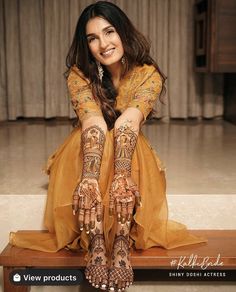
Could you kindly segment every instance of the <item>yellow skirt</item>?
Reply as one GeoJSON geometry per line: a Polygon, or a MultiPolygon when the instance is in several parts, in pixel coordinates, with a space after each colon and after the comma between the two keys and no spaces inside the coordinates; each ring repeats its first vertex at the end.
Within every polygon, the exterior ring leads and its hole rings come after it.
{"type": "MultiPolygon", "coordinates": [[[[72,215],[72,196],[74,190],[81,178],[82,171],[83,159],[81,148],[81,128],[75,128],[64,142],[48,160],[47,167],[47,171],[49,175],[49,183],[46,207],[44,217],[44,224],[48,231],[44,233],[39,232],[33,233],[10,233],[10,243],[15,246],[48,252],[55,252],[65,247],[74,250],[82,248],[88,250],[89,239],[85,232],[79,232],[77,216],[72,215]]],[[[153,246],[160,246],[166,249],[170,249],[186,245],[207,242],[207,239],[190,234],[185,225],[168,219],[168,207],[166,197],[166,187],[165,170],[157,155],[141,132],[140,132],[132,161],[132,177],[137,184],[139,188],[142,200],[142,207],[137,208],[134,216],[130,234],[131,239],[137,249],[147,249],[153,246]]],[[[105,146],[102,161],[99,183],[105,209],[104,218],[104,231],[106,244],[108,252],[111,251],[115,234],[115,219],[108,214],[109,190],[113,177],[114,155],[113,130],[107,132],[105,146]]]]}

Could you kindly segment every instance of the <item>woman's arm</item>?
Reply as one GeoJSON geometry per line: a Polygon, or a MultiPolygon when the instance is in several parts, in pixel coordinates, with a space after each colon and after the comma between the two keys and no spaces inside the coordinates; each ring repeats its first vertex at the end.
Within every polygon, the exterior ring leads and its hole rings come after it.
{"type": "Polygon", "coordinates": [[[129,107],[124,111],[120,117],[116,120],[115,125],[115,129],[117,129],[126,122],[129,121],[130,126],[137,135],[138,135],[140,128],[140,126],[144,118],[143,115],[140,110],[137,109],[133,107],[129,107]]]}
{"type": "Polygon", "coordinates": [[[79,227],[82,232],[84,226],[87,233],[89,233],[90,229],[93,229],[95,225],[95,216],[97,216],[97,220],[101,222],[102,216],[102,209],[101,196],[98,184],[98,180],[100,175],[100,170],[102,158],[105,142],[107,127],[103,117],[91,117],[83,121],[82,124],[81,146],[83,153],[83,164],[82,177],[80,182],[75,190],[73,197],[73,213],[74,215],[78,212],[79,227]]]}
{"type": "Polygon", "coordinates": [[[82,122],[82,126],[81,145],[83,152],[83,166],[82,179],[87,177],[92,178],[99,179],[100,173],[100,169],[102,158],[106,135],[107,127],[103,117],[90,117],[89,119],[82,122]]]}
{"type": "Polygon", "coordinates": [[[110,198],[109,211],[110,215],[113,215],[115,210],[116,211],[118,222],[125,223],[126,221],[130,223],[132,218],[133,208],[136,200],[137,205],[140,206],[140,196],[137,185],[135,183],[132,179],[131,174],[131,165],[133,153],[135,149],[136,144],[141,123],[143,119],[143,115],[138,109],[134,108],[127,108],[123,113],[117,120],[115,124],[114,135],[114,177],[111,188],[110,193],[110,198]]]}
{"type": "Polygon", "coordinates": [[[134,108],[127,108],[117,120],[115,124],[114,134],[115,150],[115,174],[122,173],[128,175],[126,176],[131,176],[131,162],[133,153],[136,145],[137,139],[139,132],[141,123],[143,119],[143,115],[138,109],[134,108]]]}
{"type": "Polygon", "coordinates": [[[82,132],[87,128],[92,126],[96,126],[96,125],[100,127],[103,131],[105,135],[107,131],[107,125],[103,117],[104,116],[96,116],[94,117],[90,117],[82,122],[82,132]]]}
{"type": "Polygon", "coordinates": [[[90,86],[90,82],[85,78],[83,74],[75,65],[70,72],[67,82],[73,108],[82,125],[81,144],[81,149],[83,153],[83,163],[82,176],[78,182],[73,195],[72,209],[74,216],[78,211],[79,226],[81,231],[85,227],[87,234],[94,225],[96,216],[99,221],[101,218],[102,212],[101,195],[99,190],[98,181],[100,173],[100,169],[105,141],[107,127],[102,114],[100,107],[96,102],[93,96],[90,86]]]}

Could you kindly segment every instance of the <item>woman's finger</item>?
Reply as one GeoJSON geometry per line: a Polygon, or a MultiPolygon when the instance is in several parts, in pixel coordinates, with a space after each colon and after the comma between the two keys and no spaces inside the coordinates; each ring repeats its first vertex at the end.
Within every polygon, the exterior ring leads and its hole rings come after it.
{"type": "Polygon", "coordinates": [[[114,197],[112,193],[110,193],[109,200],[109,216],[113,216],[114,215],[115,203],[114,197]]]}
{"type": "Polygon", "coordinates": [[[84,220],[85,230],[87,234],[89,233],[90,229],[90,211],[89,209],[85,209],[85,213],[84,220]]]}
{"type": "Polygon", "coordinates": [[[101,222],[103,213],[103,208],[102,203],[99,202],[97,205],[97,221],[100,222],[101,222]]]}
{"type": "Polygon", "coordinates": [[[85,200],[84,195],[85,194],[81,193],[79,195],[79,209],[82,208],[80,209],[85,209],[85,200]]]}
{"type": "Polygon", "coordinates": [[[75,215],[77,213],[78,209],[79,199],[79,195],[75,194],[73,196],[73,201],[72,205],[73,215],[75,215]]]}
{"type": "Polygon", "coordinates": [[[135,202],[136,206],[140,206],[141,208],[142,205],[141,200],[141,196],[139,191],[137,189],[134,193],[135,197],[135,202]]]}
{"type": "Polygon", "coordinates": [[[127,206],[126,202],[122,202],[121,205],[121,224],[124,224],[126,222],[127,218],[127,206]]]}
{"type": "Polygon", "coordinates": [[[84,196],[84,204],[85,210],[88,209],[90,209],[91,208],[92,200],[91,192],[86,189],[83,190],[84,196]]]}
{"type": "Polygon", "coordinates": [[[96,196],[95,197],[96,201],[100,203],[101,201],[102,203],[102,197],[100,192],[98,188],[96,188],[96,196]]]}
{"type": "Polygon", "coordinates": [[[95,228],[95,215],[96,217],[95,213],[96,209],[94,206],[92,209],[91,207],[90,221],[90,228],[91,230],[95,228]]]}
{"type": "Polygon", "coordinates": [[[117,201],[116,199],[116,207],[117,219],[118,223],[121,223],[121,204],[118,199],[117,201]]]}
{"type": "Polygon", "coordinates": [[[80,208],[79,211],[78,222],[79,220],[79,227],[80,231],[82,231],[84,226],[84,209],[80,208]]]}
{"type": "Polygon", "coordinates": [[[128,202],[128,212],[127,219],[127,223],[130,224],[132,220],[133,210],[134,205],[132,201],[130,202],[128,202]]]}

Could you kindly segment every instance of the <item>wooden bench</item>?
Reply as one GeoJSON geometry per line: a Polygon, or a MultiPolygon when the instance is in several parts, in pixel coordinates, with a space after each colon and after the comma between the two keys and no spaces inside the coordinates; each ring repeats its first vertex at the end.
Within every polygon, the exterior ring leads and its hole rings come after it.
{"type": "MultiPolygon", "coordinates": [[[[167,250],[160,247],[154,247],[144,251],[142,250],[131,250],[131,262],[134,269],[165,269],[172,268],[170,262],[173,260],[178,260],[181,256],[185,256],[187,260],[193,255],[197,255],[198,262],[201,262],[204,258],[209,257],[211,262],[215,262],[220,253],[220,261],[224,263],[222,267],[214,267],[214,269],[236,269],[236,230],[191,230],[191,234],[201,235],[208,238],[208,242],[194,245],[190,245],[177,248],[171,250],[167,250]]],[[[4,292],[21,292],[30,291],[30,286],[17,286],[10,283],[9,276],[14,269],[37,268],[60,268],[85,268],[84,253],[82,252],[74,252],[64,249],[56,253],[49,253],[14,247],[8,244],[2,252],[0,256],[0,265],[3,266],[4,292]]]]}

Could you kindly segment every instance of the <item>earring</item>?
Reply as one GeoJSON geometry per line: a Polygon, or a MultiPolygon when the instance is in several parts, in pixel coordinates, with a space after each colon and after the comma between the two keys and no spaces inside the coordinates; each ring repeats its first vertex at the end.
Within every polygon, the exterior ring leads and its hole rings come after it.
{"type": "Polygon", "coordinates": [[[100,63],[101,62],[97,62],[98,74],[100,80],[102,83],[102,79],[103,77],[104,71],[100,63]]]}
{"type": "Polygon", "coordinates": [[[121,59],[121,63],[124,65],[126,61],[124,55],[121,59]]]}

